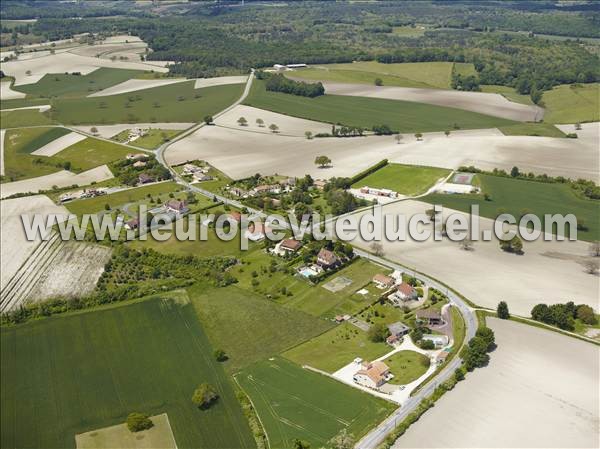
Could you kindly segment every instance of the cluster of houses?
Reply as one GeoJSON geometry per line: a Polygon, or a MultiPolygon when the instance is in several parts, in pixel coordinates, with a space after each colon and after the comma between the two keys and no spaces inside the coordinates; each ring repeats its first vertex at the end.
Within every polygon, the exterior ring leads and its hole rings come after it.
{"type": "Polygon", "coordinates": [[[371,281],[379,288],[386,291],[387,298],[393,305],[398,306],[406,305],[405,304],[410,301],[418,300],[418,293],[416,289],[407,283],[402,281],[402,273],[396,271],[390,276],[382,274],[376,274],[371,281]]]}
{"type": "Polygon", "coordinates": [[[232,196],[242,198],[247,198],[271,194],[279,195],[280,194],[290,192],[296,186],[296,178],[288,178],[273,184],[261,184],[247,190],[237,186],[229,186],[225,188],[232,196]]]}
{"type": "Polygon", "coordinates": [[[200,167],[190,163],[188,163],[183,166],[182,174],[186,176],[192,176],[194,182],[199,182],[213,180],[214,178],[208,174],[210,169],[209,167],[200,167]]]}
{"type": "MultiPolygon", "coordinates": [[[[163,204],[162,206],[149,210],[149,213],[155,217],[159,217],[166,222],[171,222],[180,218],[185,214],[189,212],[189,208],[185,200],[170,199],[170,200],[163,204]]],[[[124,227],[129,230],[134,230],[139,228],[140,222],[137,217],[126,222],[124,227]]]]}
{"type": "Polygon", "coordinates": [[[94,198],[95,197],[102,196],[107,194],[107,189],[100,188],[96,189],[83,189],[82,191],[74,192],[70,192],[63,194],[59,196],[59,203],[63,203],[78,199],[94,198]]]}

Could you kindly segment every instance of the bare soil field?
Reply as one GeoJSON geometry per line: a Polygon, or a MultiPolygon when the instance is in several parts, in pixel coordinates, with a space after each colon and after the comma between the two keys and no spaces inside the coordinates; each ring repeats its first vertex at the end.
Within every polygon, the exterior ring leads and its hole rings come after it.
{"type": "Polygon", "coordinates": [[[494,330],[498,348],[490,354],[491,360],[488,366],[476,370],[445,395],[397,440],[392,448],[501,448],[587,448],[598,447],[599,418],[599,347],[549,331],[514,322],[488,318],[488,326],[494,330]]]}
{"type": "Polygon", "coordinates": [[[515,103],[498,94],[449,90],[397,87],[323,82],[327,94],[357,96],[401,100],[432,104],[457,108],[517,121],[540,121],[543,117],[543,109],[536,106],[532,106],[515,103]]]}
{"type": "Polygon", "coordinates": [[[215,120],[215,125],[232,128],[238,130],[249,131],[269,134],[273,134],[269,127],[272,124],[276,124],[279,128],[278,135],[293,136],[305,138],[305,132],[310,130],[313,134],[320,133],[327,133],[331,132],[331,125],[324,123],[288,116],[281,114],[244,105],[238,105],[215,120]],[[247,126],[241,126],[236,122],[240,117],[244,117],[247,121],[247,126]],[[257,119],[262,119],[265,123],[260,127],[256,122],[257,119]]]}
{"type": "Polygon", "coordinates": [[[30,110],[28,109],[35,110],[39,110],[39,112],[44,112],[51,109],[51,105],[39,105],[35,106],[31,106],[16,108],[8,108],[2,109],[2,112],[18,111],[23,110],[30,110]]]}
{"type": "Polygon", "coordinates": [[[0,232],[1,239],[0,252],[0,287],[4,288],[6,284],[28,257],[40,243],[39,239],[30,242],[26,240],[21,219],[21,214],[41,214],[44,218],[49,214],[57,214],[67,216],[69,212],[65,207],[56,205],[47,197],[43,195],[39,195],[21,198],[0,201],[0,217],[1,221],[0,232]]]}
{"type": "Polygon", "coordinates": [[[158,87],[181,82],[188,81],[184,78],[168,78],[164,79],[131,79],[124,82],[92,94],[88,95],[88,97],[101,97],[131,92],[158,87]]]}
{"type": "Polygon", "coordinates": [[[195,80],[194,89],[230,84],[237,84],[246,83],[248,76],[246,75],[242,75],[240,76],[228,76],[208,78],[199,78],[195,80]]]}
{"type": "Polygon", "coordinates": [[[76,132],[72,132],[52,141],[31,153],[32,154],[38,156],[44,156],[49,157],[54,155],[58,153],[64,149],[81,141],[87,138],[87,136],[80,134],[76,132]]]}
{"type": "Polygon", "coordinates": [[[131,129],[135,127],[139,128],[183,130],[193,127],[194,123],[136,123],[134,124],[99,125],[74,126],[71,128],[87,133],[91,133],[91,128],[94,127],[97,129],[97,135],[104,138],[110,138],[125,130],[131,129]]]}
{"type": "Polygon", "coordinates": [[[45,74],[52,73],[79,72],[84,75],[92,72],[100,67],[106,67],[141,70],[154,70],[158,72],[168,72],[166,67],[158,66],[156,61],[152,63],[115,60],[78,55],[68,50],[57,50],[55,54],[40,55],[31,59],[11,61],[3,63],[3,70],[6,75],[15,77],[15,81],[14,86],[35,83],[41,79],[45,74]],[[28,70],[31,74],[27,75],[28,70]]]}
{"type": "Polygon", "coordinates": [[[0,83],[0,100],[7,100],[23,98],[27,95],[21,92],[15,91],[11,89],[11,81],[4,81],[0,83]]]}
{"type": "Polygon", "coordinates": [[[109,247],[76,241],[70,241],[62,243],[51,264],[44,269],[42,273],[37,273],[38,279],[26,296],[25,302],[34,302],[57,297],[82,297],[92,292],[99,278],[104,270],[104,266],[110,258],[112,252],[109,247]],[[74,290],[73,286],[78,286],[74,290]]]}
{"type": "Polygon", "coordinates": [[[70,186],[74,184],[81,186],[88,185],[94,182],[99,182],[114,178],[114,176],[106,164],[77,174],[64,170],[44,176],[7,183],[1,184],[0,191],[0,197],[3,198],[19,193],[38,192],[42,190],[51,190],[53,186],[64,187],[70,186]]]}
{"type": "MultiPolygon", "coordinates": [[[[589,243],[579,241],[544,241],[524,242],[524,256],[503,252],[495,238],[490,242],[476,241],[471,251],[461,250],[458,244],[449,240],[417,242],[407,238],[404,242],[383,240],[384,256],[407,266],[431,275],[455,289],[477,305],[495,309],[499,301],[506,300],[512,313],[528,317],[534,305],[542,302],[548,304],[571,301],[588,304],[598,312],[599,308],[600,283],[597,275],[588,274],[578,260],[588,255],[589,243]],[[562,258],[547,256],[553,252],[571,256],[562,258]]],[[[411,200],[382,205],[382,214],[405,215],[407,220],[416,213],[422,213],[431,208],[430,204],[411,200]]],[[[494,221],[480,217],[480,231],[492,230],[494,221]]],[[[358,239],[354,244],[368,251],[370,243],[358,239]]],[[[444,218],[452,213],[465,214],[444,208],[444,218]]],[[[427,225],[428,230],[434,225],[427,225]]]]}

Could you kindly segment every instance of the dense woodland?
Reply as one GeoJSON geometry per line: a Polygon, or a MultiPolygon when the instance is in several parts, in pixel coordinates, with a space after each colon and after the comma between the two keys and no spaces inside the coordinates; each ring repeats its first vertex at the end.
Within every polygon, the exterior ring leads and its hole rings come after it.
{"type": "MultiPolygon", "coordinates": [[[[31,32],[49,39],[65,38],[81,32],[111,33],[117,31],[137,34],[154,49],[149,59],[177,61],[171,68],[172,75],[197,77],[248,72],[250,68],[268,67],[274,64],[350,62],[356,60],[375,60],[386,63],[430,61],[473,62],[478,75],[454,80],[455,88],[477,90],[479,84],[498,84],[516,87],[520,93],[530,94],[532,90],[546,90],[557,84],[600,81],[600,58],[587,50],[592,47],[597,50],[600,43],[579,42],[576,38],[600,38],[600,3],[594,2],[558,7],[552,2],[483,2],[469,1],[443,2],[413,1],[360,3],[318,2],[290,2],[284,6],[248,3],[242,8],[238,2],[221,2],[217,5],[200,1],[175,9],[142,8],[129,2],[107,2],[104,20],[89,19],[100,14],[97,2],[86,2],[77,10],[78,20],[66,19],[74,14],[73,5],[56,3],[43,9],[45,17],[31,27],[31,32]],[[572,37],[558,40],[537,36],[537,32],[572,37]],[[131,10],[127,18],[119,16],[128,3],[131,10]]],[[[41,2],[15,2],[4,1],[0,10],[3,18],[24,18],[39,14],[41,2]],[[27,15],[25,8],[28,3],[32,5],[27,15]]]]}

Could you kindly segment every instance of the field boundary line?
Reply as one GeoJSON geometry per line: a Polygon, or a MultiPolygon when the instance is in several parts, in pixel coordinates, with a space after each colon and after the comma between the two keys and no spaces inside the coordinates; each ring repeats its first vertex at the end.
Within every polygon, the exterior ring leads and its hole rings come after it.
{"type": "Polygon", "coordinates": [[[268,434],[257,409],[251,398],[238,381],[237,376],[241,374],[241,371],[231,376],[236,384],[240,390],[248,399],[257,417],[266,439],[268,449],[271,448],[271,445],[268,434]]]}

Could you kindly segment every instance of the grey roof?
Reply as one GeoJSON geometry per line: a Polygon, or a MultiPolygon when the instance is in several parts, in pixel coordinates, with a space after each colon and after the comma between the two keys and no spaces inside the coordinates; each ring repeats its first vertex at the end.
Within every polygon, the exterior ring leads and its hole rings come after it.
{"type": "Polygon", "coordinates": [[[388,325],[388,328],[392,335],[402,334],[403,333],[404,333],[411,329],[403,323],[401,322],[397,322],[388,325]]]}

